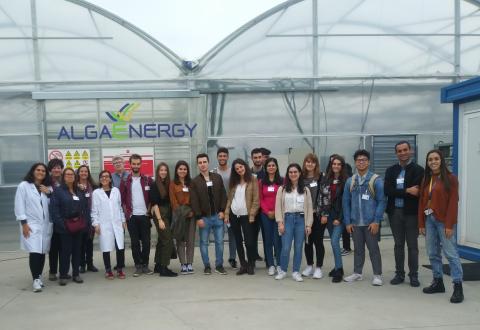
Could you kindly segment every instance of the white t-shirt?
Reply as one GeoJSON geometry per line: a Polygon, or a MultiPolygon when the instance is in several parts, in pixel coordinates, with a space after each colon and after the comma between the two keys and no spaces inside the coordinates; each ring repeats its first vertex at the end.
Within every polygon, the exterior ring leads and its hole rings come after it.
{"type": "Polygon", "coordinates": [[[240,216],[248,215],[248,210],[247,210],[245,197],[246,183],[242,184],[244,185],[237,185],[231,207],[233,214],[240,216]]]}
{"type": "Polygon", "coordinates": [[[132,177],[132,209],[132,214],[135,215],[146,215],[147,211],[147,208],[145,203],[141,182],[141,178],[139,177],[132,177]]]}

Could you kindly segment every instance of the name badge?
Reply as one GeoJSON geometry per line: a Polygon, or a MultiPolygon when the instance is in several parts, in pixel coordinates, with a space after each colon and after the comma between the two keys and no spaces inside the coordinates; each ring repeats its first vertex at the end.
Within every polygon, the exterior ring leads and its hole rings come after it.
{"type": "Polygon", "coordinates": [[[429,215],[433,214],[433,210],[429,208],[429,209],[424,210],[424,214],[428,216],[429,215]]]}
{"type": "Polygon", "coordinates": [[[367,194],[362,194],[362,199],[365,200],[369,200],[370,198],[371,197],[367,194]]]}
{"type": "Polygon", "coordinates": [[[89,198],[90,197],[90,193],[87,192],[85,195],[86,198],[89,198]]]}
{"type": "Polygon", "coordinates": [[[213,182],[211,181],[207,181],[206,183],[207,187],[212,187],[213,186],[213,182]]]}
{"type": "Polygon", "coordinates": [[[404,178],[397,178],[396,181],[397,184],[404,184],[404,178]]]}
{"type": "Polygon", "coordinates": [[[182,190],[184,192],[189,192],[189,188],[187,187],[183,187],[182,190]]]}
{"type": "Polygon", "coordinates": [[[333,179],[333,184],[338,184],[339,182],[338,178],[337,180],[336,178],[334,181],[333,179]]]}
{"type": "Polygon", "coordinates": [[[317,182],[312,182],[312,184],[311,182],[309,186],[312,187],[316,187],[317,186],[317,182]]]}
{"type": "Polygon", "coordinates": [[[145,191],[149,191],[150,190],[150,186],[145,186],[145,191]]]}
{"type": "Polygon", "coordinates": [[[73,196],[73,200],[79,201],[79,197],[75,195],[73,196]]]}
{"type": "Polygon", "coordinates": [[[274,192],[275,191],[275,187],[273,186],[268,186],[267,189],[268,192],[274,192]]]}
{"type": "Polygon", "coordinates": [[[304,203],[304,195],[300,195],[296,197],[296,201],[299,203],[304,203]]]}

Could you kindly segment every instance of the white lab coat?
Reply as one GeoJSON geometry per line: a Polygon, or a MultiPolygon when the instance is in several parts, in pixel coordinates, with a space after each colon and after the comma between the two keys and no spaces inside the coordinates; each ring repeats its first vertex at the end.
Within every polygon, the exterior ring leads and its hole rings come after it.
{"type": "Polygon", "coordinates": [[[51,238],[53,231],[53,225],[50,221],[49,214],[49,198],[42,192],[40,195],[34,184],[24,181],[19,184],[16,192],[14,210],[17,221],[26,220],[31,230],[29,238],[25,238],[23,235],[21,223],[20,226],[20,235],[21,249],[25,250],[31,253],[38,253],[45,254],[49,252],[51,238]]]}
{"type": "Polygon", "coordinates": [[[109,198],[103,189],[104,188],[99,188],[94,191],[92,197],[92,211],[91,209],[92,226],[100,226],[100,235],[98,236],[100,240],[100,248],[102,252],[108,252],[115,251],[115,240],[119,249],[124,249],[124,235],[123,222],[125,222],[125,217],[121,205],[121,197],[119,189],[112,187],[109,198]]]}

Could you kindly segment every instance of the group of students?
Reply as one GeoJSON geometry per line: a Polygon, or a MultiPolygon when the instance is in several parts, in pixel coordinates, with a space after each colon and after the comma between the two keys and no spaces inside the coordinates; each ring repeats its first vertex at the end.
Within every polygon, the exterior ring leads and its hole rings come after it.
{"type": "MultiPolygon", "coordinates": [[[[407,141],[401,141],[394,146],[399,162],[386,170],[385,180],[369,170],[370,153],[365,150],[357,150],[354,155],[356,173],[351,176],[343,156],[331,154],[325,173],[321,172],[318,157],[312,153],[306,155],[302,166],[296,163],[289,164],[284,178],[280,174],[276,158],[255,159],[258,149],[252,151],[253,168],[242,159],[236,159],[227,167],[228,149],[219,147],[217,154],[220,166],[210,172],[208,155],[203,153],[196,156],[199,174],[191,179],[189,164],[181,159],[176,163],[172,181],[167,163],[157,165],[154,181],[141,173],[142,159],[137,153],[130,156],[130,174],[123,169],[124,160],[121,156],[113,157],[114,173],[105,170],[100,173],[97,188],[86,165],[75,171],[69,168],[63,169],[62,161],[52,160],[48,166],[41,163],[34,164],[18,187],[15,199],[15,215],[20,222],[22,247],[28,251],[34,292],[42,291],[42,276],[46,253],[60,253],[59,283],[64,286],[70,278],[69,269],[71,262],[73,282],[82,283],[79,271],[97,271],[91,259],[94,233],[99,238],[107,279],[115,279],[110,260],[110,252],[116,251],[116,277],[125,279],[124,229],[128,229],[135,268],[134,277],[157,272],[162,276],[173,277],[178,275],[168,268],[171,259],[178,255],[181,274],[193,274],[195,227],[199,227],[200,249],[205,275],[212,273],[208,250],[209,238],[212,231],[215,244],[214,272],[224,275],[228,273],[223,266],[224,232],[227,227],[230,239],[230,248],[236,250],[240,264],[236,275],[254,274],[258,257],[258,233],[261,228],[267,274],[280,281],[287,276],[291,249],[293,244],[293,280],[300,282],[306,277],[321,278],[325,251],[323,240],[326,228],[329,233],[335,266],[328,274],[334,283],[361,281],[367,245],[373,269],[372,285],[383,286],[381,253],[378,245],[380,226],[386,210],[394,238],[396,273],[390,284],[395,285],[405,282],[404,246],[407,242],[410,285],[418,288],[418,234],[425,234],[427,251],[433,270],[433,282],[422,291],[428,293],[444,292],[441,249],[448,259],[452,272],[454,291],[450,301],[456,303],[463,301],[462,270],[456,246],[456,230],[458,199],[458,180],[448,169],[441,151],[433,150],[427,153],[425,169],[411,161],[411,147],[407,141]],[[354,273],[344,277],[340,239],[344,229],[353,236],[354,248],[354,273]],[[149,267],[151,225],[153,221],[158,234],[153,271],[149,267]],[[307,261],[307,267],[300,273],[304,248],[307,261]],[[312,261],[315,250],[316,264],[312,261]]],[[[50,280],[57,280],[56,267],[50,255],[50,280]]],[[[235,255],[230,254],[230,265],[236,269],[235,255]]]]}

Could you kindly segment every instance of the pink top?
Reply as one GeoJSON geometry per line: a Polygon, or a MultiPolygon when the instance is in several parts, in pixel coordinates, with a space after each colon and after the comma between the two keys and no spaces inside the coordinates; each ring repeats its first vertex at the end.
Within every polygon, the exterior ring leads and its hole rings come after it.
{"type": "Polygon", "coordinates": [[[259,182],[259,191],[260,209],[262,213],[266,214],[269,212],[275,212],[275,207],[276,195],[280,185],[276,184],[270,185],[263,185],[262,181],[260,179],[259,182]]]}

